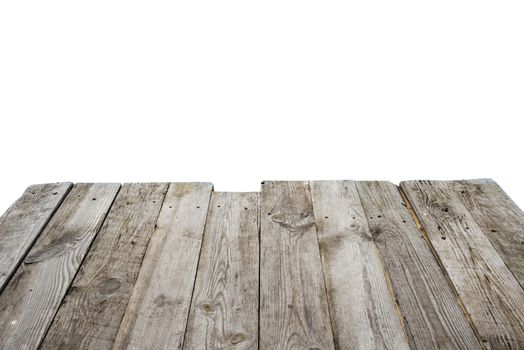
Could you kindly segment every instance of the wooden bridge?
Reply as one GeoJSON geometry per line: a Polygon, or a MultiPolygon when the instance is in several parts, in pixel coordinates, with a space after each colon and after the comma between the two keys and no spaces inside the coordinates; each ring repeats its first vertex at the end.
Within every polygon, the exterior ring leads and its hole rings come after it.
{"type": "Polygon", "coordinates": [[[31,185],[0,219],[0,349],[310,349],[524,349],[524,214],[492,179],[463,181],[410,181],[401,183],[348,181],[262,182],[261,192],[243,193],[214,192],[210,183],[55,184],[31,185]]]}

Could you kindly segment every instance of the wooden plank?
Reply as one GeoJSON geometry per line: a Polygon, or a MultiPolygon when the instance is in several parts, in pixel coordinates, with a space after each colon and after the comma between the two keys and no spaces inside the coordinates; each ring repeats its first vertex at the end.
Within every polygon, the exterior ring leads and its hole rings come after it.
{"type": "Polygon", "coordinates": [[[195,278],[203,233],[212,189],[212,185],[207,183],[172,183],[169,188],[158,220],[157,227],[151,238],[142,266],[114,345],[114,349],[152,349],[161,348],[180,349],[183,341],[195,278]]]}
{"type": "Polygon", "coordinates": [[[315,219],[318,229],[318,237],[327,290],[335,343],[338,349],[409,349],[408,342],[403,329],[401,317],[397,311],[393,296],[388,289],[387,281],[378,250],[374,242],[374,238],[368,227],[366,218],[354,181],[315,181],[310,183],[315,219]]]}
{"type": "Polygon", "coordinates": [[[101,225],[121,185],[115,184],[76,184],[71,190],[30,251],[0,297],[0,349],[36,348],[43,338],[66,292],[101,225]]]}
{"type": "Polygon", "coordinates": [[[457,301],[457,297],[450,286],[445,276],[401,196],[397,186],[389,182],[355,182],[374,242],[378,246],[398,301],[410,339],[411,349],[479,349],[481,345],[457,301]]]}
{"type": "Polygon", "coordinates": [[[448,182],[470,213],[506,264],[515,276],[523,288],[524,286],[524,213],[499,186],[495,181],[488,179],[478,179],[480,180],[458,181],[448,182]]]}
{"type": "Polygon", "coordinates": [[[259,241],[258,237],[259,199],[258,193],[213,193],[207,220],[197,274],[193,298],[185,336],[184,349],[258,349],[258,275],[259,241]]]}
{"type": "Polygon", "coordinates": [[[519,348],[524,346],[524,291],[521,286],[463,204],[453,192],[452,188],[443,182],[423,181],[411,181],[400,184],[406,194],[423,226],[434,249],[454,286],[474,324],[482,341],[488,346],[495,349],[504,348],[519,348]]]}
{"type": "Polygon", "coordinates": [[[309,187],[307,182],[266,182],[262,184],[261,203],[260,314],[260,349],[333,349],[334,347],[318,244],[309,187]]]}
{"type": "Polygon", "coordinates": [[[42,184],[29,186],[22,195],[0,218],[0,294],[3,289],[26,255],[30,248],[52,216],[66,195],[72,187],[72,183],[56,183],[54,184],[42,184]]]}
{"type": "Polygon", "coordinates": [[[76,277],[68,291],[50,328],[40,349],[111,349],[115,339],[135,282],[151,235],[154,230],[164,197],[167,191],[168,184],[124,184],[117,197],[102,227],[76,277]]]}

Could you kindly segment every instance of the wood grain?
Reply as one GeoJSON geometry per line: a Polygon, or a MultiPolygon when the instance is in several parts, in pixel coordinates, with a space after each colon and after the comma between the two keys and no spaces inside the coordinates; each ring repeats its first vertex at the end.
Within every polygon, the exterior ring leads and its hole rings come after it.
{"type": "Polygon", "coordinates": [[[510,198],[495,181],[488,179],[480,180],[458,181],[448,182],[449,186],[453,188],[456,194],[470,213],[472,217],[480,227],[516,278],[522,287],[524,287],[524,213],[510,198]]]}
{"type": "Polygon", "coordinates": [[[401,183],[402,189],[406,194],[423,226],[433,247],[463,303],[485,345],[494,349],[509,349],[524,347],[524,291],[473,217],[449,186],[445,182],[422,181],[410,181],[401,183]]]}
{"type": "Polygon", "coordinates": [[[0,294],[3,289],[26,255],[31,247],[42,231],[64,198],[72,187],[72,183],[56,183],[54,184],[42,184],[29,186],[22,195],[0,218],[0,294]]]}
{"type": "Polygon", "coordinates": [[[262,184],[261,201],[260,315],[260,349],[333,349],[334,347],[318,244],[309,187],[307,182],[266,182],[262,184]]]}
{"type": "Polygon", "coordinates": [[[481,345],[457,301],[457,297],[453,291],[432,252],[402,198],[397,187],[391,182],[355,182],[373,240],[379,248],[403,316],[404,316],[406,329],[409,336],[412,349],[480,349],[481,345]]]}
{"type": "Polygon", "coordinates": [[[155,227],[168,184],[144,184],[124,184],[117,197],[108,215],[83,264],[65,297],[40,349],[111,349],[115,339],[141,265],[149,239],[155,227]]]}
{"type": "Polygon", "coordinates": [[[0,349],[21,349],[36,348],[42,340],[66,292],[101,225],[121,185],[115,184],[76,184],[71,190],[66,198],[40,236],[9,283],[0,297],[0,349]]]}
{"type": "Polygon", "coordinates": [[[114,349],[178,349],[182,347],[187,320],[207,213],[212,189],[212,185],[207,183],[172,183],[165,198],[155,231],[152,236],[137,280],[114,345],[114,349]]]}
{"type": "Polygon", "coordinates": [[[207,220],[197,274],[193,298],[185,336],[184,349],[258,349],[258,276],[259,240],[258,236],[259,198],[258,193],[213,193],[207,220]]]}
{"type": "Polygon", "coordinates": [[[390,292],[378,249],[374,242],[373,232],[369,230],[365,214],[354,182],[350,181],[315,181],[310,183],[314,212],[318,230],[318,237],[328,296],[336,348],[341,349],[409,349],[408,342],[402,326],[402,319],[397,311],[393,296],[390,292]]]}

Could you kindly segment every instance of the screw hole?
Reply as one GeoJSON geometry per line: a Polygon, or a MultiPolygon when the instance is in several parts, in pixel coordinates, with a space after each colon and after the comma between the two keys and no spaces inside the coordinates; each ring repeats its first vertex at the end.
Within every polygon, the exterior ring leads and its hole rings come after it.
{"type": "Polygon", "coordinates": [[[153,203],[156,203],[156,200],[154,200],[153,203]]]}
{"type": "Polygon", "coordinates": [[[328,219],[328,216],[325,216],[325,219],[328,219]]]}
{"type": "Polygon", "coordinates": [[[268,216],[272,215],[270,214],[272,213],[267,213],[268,216]]]}
{"type": "Polygon", "coordinates": [[[195,207],[198,209],[200,209],[200,206],[195,207]]]}
{"type": "Polygon", "coordinates": [[[403,223],[406,223],[406,220],[402,220],[403,223]]]}
{"type": "Polygon", "coordinates": [[[248,208],[246,207],[244,207],[244,210],[248,210],[248,208]]]}
{"type": "Polygon", "coordinates": [[[492,233],[496,233],[498,231],[494,229],[491,230],[492,233]]]}
{"type": "Polygon", "coordinates": [[[169,208],[172,208],[172,206],[169,206],[169,208]]]}
{"type": "Polygon", "coordinates": [[[93,201],[97,200],[95,199],[97,198],[92,198],[93,201]]]}
{"type": "Polygon", "coordinates": [[[58,193],[59,192],[54,192],[53,195],[57,195],[58,193]]]}
{"type": "Polygon", "coordinates": [[[446,240],[446,237],[441,237],[442,240],[446,240]]]}
{"type": "Polygon", "coordinates": [[[382,215],[379,215],[376,217],[381,218],[382,218],[382,215]]]}

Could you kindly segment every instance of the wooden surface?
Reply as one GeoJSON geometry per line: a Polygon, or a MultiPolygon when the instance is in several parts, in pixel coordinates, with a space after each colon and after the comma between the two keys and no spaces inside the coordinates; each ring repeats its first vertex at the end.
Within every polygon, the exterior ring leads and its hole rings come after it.
{"type": "Polygon", "coordinates": [[[167,184],[124,184],[118,195],[98,236],[94,242],[85,261],[67,293],[42,346],[42,349],[58,349],[62,348],[79,349],[108,349],[112,347],[139,271],[146,248],[156,223],[167,188],[167,184]]]}
{"type": "Polygon", "coordinates": [[[59,183],[57,184],[51,184],[35,185],[28,187],[20,199],[17,200],[0,219],[0,292],[2,291],[6,283],[10,278],[26,255],[29,249],[37,238],[56,210],[71,187],[71,183],[59,183]]]}
{"type": "Polygon", "coordinates": [[[318,238],[327,290],[335,341],[338,348],[345,349],[368,349],[373,348],[408,349],[408,341],[403,329],[402,318],[396,308],[393,294],[388,290],[388,283],[379,252],[374,240],[376,232],[369,229],[368,220],[364,212],[354,181],[314,181],[310,185],[318,234],[318,238]]]}
{"type": "Polygon", "coordinates": [[[260,275],[260,348],[265,349],[330,349],[334,347],[324,281],[316,232],[315,221],[308,182],[266,182],[262,185],[261,200],[260,275]]]}
{"type": "Polygon", "coordinates": [[[482,341],[492,348],[518,348],[524,346],[524,291],[515,277],[478,224],[447,182],[429,181],[411,181],[400,184],[412,204],[414,210],[421,222],[435,251],[474,324],[482,341]]]}
{"type": "Polygon", "coordinates": [[[183,342],[197,268],[203,234],[212,188],[212,184],[177,183],[170,185],[157,224],[157,228],[152,237],[116,340],[115,348],[142,349],[168,348],[173,349],[180,349],[183,342]]]}
{"type": "Polygon", "coordinates": [[[429,246],[402,198],[396,186],[388,182],[358,182],[356,185],[374,242],[378,246],[398,302],[404,316],[406,331],[411,341],[411,347],[418,349],[474,349],[480,347],[479,341],[462,310],[452,289],[434,257],[429,246]]]}
{"type": "Polygon", "coordinates": [[[232,347],[236,349],[258,349],[258,261],[259,251],[258,230],[258,193],[213,193],[206,225],[189,319],[186,330],[184,349],[220,349],[232,347]]]}
{"type": "Polygon", "coordinates": [[[457,181],[449,182],[455,193],[459,198],[501,257],[517,279],[522,287],[524,286],[524,214],[522,211],[493,180],[487,179],[486,180],[466,181],[457,181]]]}
{"type": "Polygon", "coordinates": [[[14,349],[21,348],[35,348],[40,344],[67,290],[101,225],[119,189],[120,185],[108,184],[77,184],[71,190],[65,200],[35,243],[21,265],[0,296],[0,348],[14,349]]]}
{"type": "Polygon", "coordinates": [[[384,181],[265,181],[260,192],[242,193],[214,192],[210,183],[79,184],[61,183],[30,186],[0,219],[0,349],[305,349],[524,349],[524,214],[494,181],[482,179],[449,181],[407,181],[398,186],[384,181]]]}

